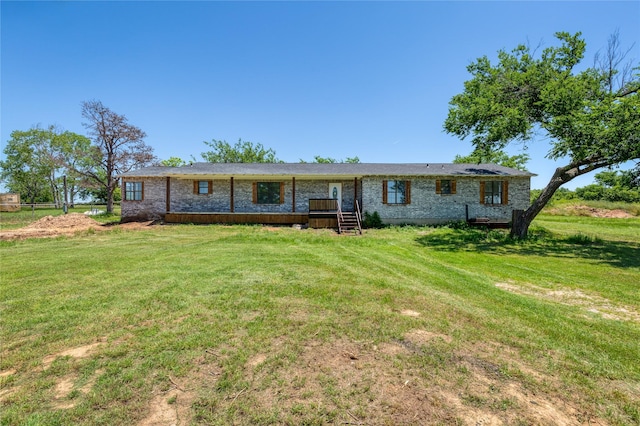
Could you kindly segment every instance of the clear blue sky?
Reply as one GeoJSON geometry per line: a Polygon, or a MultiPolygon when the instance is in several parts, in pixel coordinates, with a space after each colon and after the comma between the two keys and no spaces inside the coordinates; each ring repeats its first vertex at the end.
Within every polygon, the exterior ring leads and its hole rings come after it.
{"type": "MultiPolygon", "coordinates": [[[[456,154],[469,154],[472,145],[442,132],[450,98],[463,90],[467,65],[484,54],[494,59],[499,48],[509,50],[522,43],[545,47],[555,43],[555,31],[582,32],[587,42],[586,67],[591,65],[594,52],[605,47],[609,35],[618,28],[624,46],[636,43],[630,57],[640,59],[640,1],[436,2],[90,2],[1,1],[1,141],[3,149],[12,131],[53,124],[63,129],[84,134],[80,109],[81,101],[96,99],[147,132],[146,140],[161,160],[174,156],[202,161],[200,154],[208,149],[203,142],[221,138],[233,144],[240,138],[275,149],[277,156],[286,162],[311,161],[315,155],[341,159],[358,155],[362,162],[451,162],[456,154]]],[[[549,143],[542,139],[531,144],[529,170],[540,175],[533,179],[532,187],[541,189],[559,164],[544,159],[549,143]]],[[[572,183],[569,189],[591,183],[592,175],[572,183]]],[[[514,146],[509,153],[519,153],[519,146],[514,146]]]]}

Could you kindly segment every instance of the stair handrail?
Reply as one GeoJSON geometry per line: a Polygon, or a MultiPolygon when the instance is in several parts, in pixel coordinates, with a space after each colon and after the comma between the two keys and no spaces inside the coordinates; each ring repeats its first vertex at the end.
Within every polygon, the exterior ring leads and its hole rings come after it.
{"type": "Polygon", "coordinates": [[[361,223],[362,221],[360,209],[359,205],[358,200],[355,200],[355,213],[358,227],[358,231],[361,235],[362,233],[362,227],[361,223]]]}
{"type": "Polygon", "coordinates": [[[338,224],[338,229],[339,233],[342,233],[342,228],[341,226],[344,219],[339,201],[336,199],[335,201],[337,210],[336,213],[337,220],[338,224]]]}

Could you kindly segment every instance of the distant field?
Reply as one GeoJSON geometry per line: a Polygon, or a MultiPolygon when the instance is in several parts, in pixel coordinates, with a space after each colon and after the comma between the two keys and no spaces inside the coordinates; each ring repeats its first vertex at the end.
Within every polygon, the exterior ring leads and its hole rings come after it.
{"type": "Polygon", "coordinates": [[[1,275],[0,310],[0,424],[56,425],[249,424],[461,424],[561,424],[640,425],[640,218],[619,219],[544,215],[535,220],[530,241],[512,242],[504,232],[452,228],[402,227],[366,231],[361,237],[346,237],[327,231],[251,226],[147,226],[133,231],[116,225],[103,232],[82,232],[70,237],[0,242],[1,275]]]}

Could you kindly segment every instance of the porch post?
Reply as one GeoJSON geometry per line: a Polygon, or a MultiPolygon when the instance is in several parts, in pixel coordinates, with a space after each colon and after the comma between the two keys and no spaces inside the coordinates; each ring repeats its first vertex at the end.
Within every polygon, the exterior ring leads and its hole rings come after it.
{"type": "Polygon", "coordinates": [[[292,212],[295,213],[296,211],[296,187],[295,183],[296,183],[295,177],[292,177],[292,212]]]}
{"type": "Polygon", "coordinates": [[[358,180],[356,176],[354,179],[354,209],[353,207],[354,212],[356,211],[356,207],[358,190],[357,185],[358,187],[358,180]]]}
{"type": "Polygon", "coordinates": [[[233,213],[234,211],[234,177],[231,177],[230,180],[230,212],[233,213]]]}
{"type": "Polygon", "coordinates": [[[170,177],[166,177],[166,213],[170,212],[170,199],[171,195],[170,186],[170,177]]]}

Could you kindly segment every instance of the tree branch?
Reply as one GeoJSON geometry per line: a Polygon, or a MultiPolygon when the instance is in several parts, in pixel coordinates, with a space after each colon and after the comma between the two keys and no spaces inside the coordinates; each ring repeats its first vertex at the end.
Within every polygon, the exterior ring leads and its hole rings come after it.
{"type": "Polygon", "coordinates": [[[636,86],[638,87],[628,89],[624,91],[618,93],[615,97],[616,99],[625,97],[632,94],[639,93],[640,91],[640,85],[636,86]]]}

